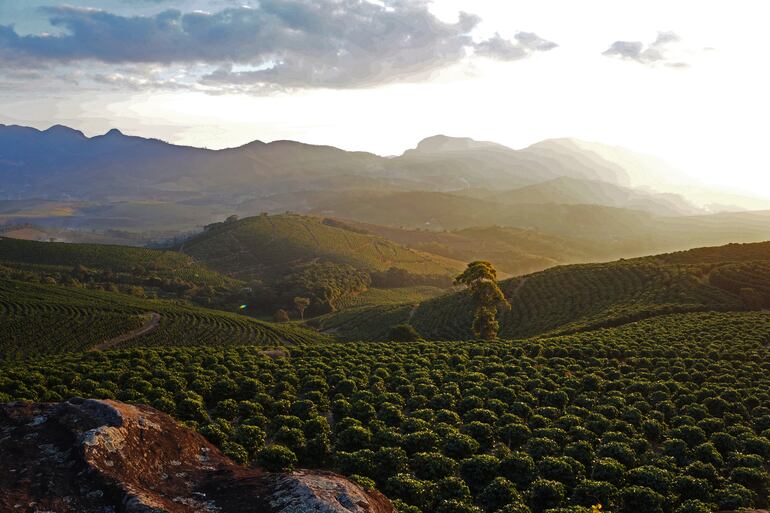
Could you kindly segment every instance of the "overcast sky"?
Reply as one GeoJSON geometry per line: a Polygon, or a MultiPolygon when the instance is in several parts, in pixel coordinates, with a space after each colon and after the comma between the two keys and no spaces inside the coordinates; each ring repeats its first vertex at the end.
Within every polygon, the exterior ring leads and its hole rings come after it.
{"type": "Polygon", "coordinates": [[[766,141],[770,116],[767,23],[770,7],[760,0],[647,0],[437,0],[430,2],[403,0],[67,0],[0,0],[0,122],[46,127],[60,122],[94,135],[115,127],[129,133],[211,148],[239,145],[252,140],[292,139],[388,154],[400,153],[424,137],[438,133],[491,140],[519,148],[545,138],[571,137],[616,144],[659,155],[708,183],[728,186],[770,197],[770,158],[766,141]]]}

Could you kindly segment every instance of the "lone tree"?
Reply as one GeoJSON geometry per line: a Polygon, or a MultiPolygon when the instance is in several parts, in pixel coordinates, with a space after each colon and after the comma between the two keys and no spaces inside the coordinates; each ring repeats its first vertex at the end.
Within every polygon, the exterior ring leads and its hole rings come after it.
{"type": "Polygon", "coordinates": [[[510,309],[510,305],[497,283],[495,270],[491,263],[484,261],[475,261],[468,264],[466,270],[455,278],[455,283],[465,285],[471,290],[476,306],[472,329],[475,336],[486,339],[495,339],[499,330],[499,323],[497,319],[498,307],[510,309]]]}
{"type": "Polygon", "coordinates": [[[310,305],[310,299],[306,297],[295,297],[293,300],[296,309],[299,313],[302,320],[304,320],[304,312],[306,308],[310,305]]]}

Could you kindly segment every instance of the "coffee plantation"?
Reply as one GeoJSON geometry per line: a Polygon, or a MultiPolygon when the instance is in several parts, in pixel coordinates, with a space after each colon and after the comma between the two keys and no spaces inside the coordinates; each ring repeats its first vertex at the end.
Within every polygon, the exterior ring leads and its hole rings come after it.
{"type": "Polygon", "coordinates": [[[334,468],[367,487],[375,486],[396,501],[399,511],[413,513],[544,513],[607,511],[622,513],[694,513],[768,506],[770,447],[770,315],[764,312],[712,313],[675,314],[575,335],[512,341],[294,344],[273,352],[259,346],[134,348],[36,359],[0,367],[0,401],[56,401],[72,396],[101,397],[151,405],[193,426],[234,459],[276,470],[297,466],[334,468]]]}

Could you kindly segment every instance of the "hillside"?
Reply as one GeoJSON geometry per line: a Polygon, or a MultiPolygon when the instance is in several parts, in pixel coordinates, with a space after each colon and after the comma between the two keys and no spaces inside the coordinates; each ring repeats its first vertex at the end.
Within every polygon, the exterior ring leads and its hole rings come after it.
{"type": "MultiPolygon", "coordinates": [[[[281,308],[294,311],[293,297],[309,297],[313,300],[307,313],[316,312],[324,303],[335,308],[358,302],[365,291],[370,303],[379,297],[389,304],[397,297],[406,300],[414,295],[409,287],[422,288],[419,298],[435,296],[451,284],[451,275],[464,264],[448,259],[409,250],[389,241],[357,231],[352,227],[336,221],[292,216],[274,216],[266,219],[275,230],[269,236],[255,223],[245,220],[245,226],[219,225],[185,243],[182,249],[190,249],[204,262],[179,251],[108,245],[38,242],[0,238],[0,277],[28,282],[57,284],[118,292],[141,297],[172,299],[195,303],[201,306],[266,316],[281,308]],[[213,257],[206,248],[229,251],[233,246],[223,247],[223,240],[237,240],[245,245],[237,254],[242,258],[231,267],[221,266],[222,271],[239,276],[242,280],[213,270],[203,263],[213,257]],[[325,248],[315,244],[316,239],[324,241],[325,248]],[[284,255],[291,255],[291,260],[283,261],[284,255]],[[389,253],[393,256],[393,260],[383,257],[389,253]]],[[[222,263],[211,259],[214,266],[222,263]]]]}
{"type": "Polygon", "coordinates": [[[672,216],[704,214],[706,212],[689,203],[684,197],[672,194],[655,193],[596,180],[579,179],[567,177],[560,177],[548,181],[507,191],[490,194],[485,199],[505,204],[587,204],[639,210],[660,216],[672,216]]]}
{"type": "MultiPolygon", "coordinates": [[[[511,310],[500,313],[500,337],[509,339],[587,331],[677,312],[710,311],[727,311],[764,308],[770,305],[770,244],[761,243],[692,250],[688,252],[607,263],[561,266],[526,276],[501,281],[500,286],[511,304],[511,310]]],[[[353,311],[331,314],[314,320],[313,326],[332,332],[343,339],[375,339],[386,337],[390,326],[404,322],[412,324],[423,337],[434,340],[473,338],[470,329],[473,310],[469,293],[463,291],[423,301],[416,307],[405,303],[401,305],[363,306],[353,311]]]]}
{"type": "Polygon", "coordinates": [[[292,324],[273,324],[230,313],[183,305],[168,301],[142,299],[120,294],[52,285],[23,282],[0,278],[0,330],[3,334],[0,344],[0,360],[12,360],[42,355],[81,351],[97,347],[104,348],[139,345],[143,347],[183,345],[213,345],[261,344],[272,345],[307,341],[324,340],[322,336],[292,324]],[[136,336],[122,337],[127,334],[136,336]]]}
{"type": "Polygon", "coordinates": [[[59,284],[96,290],[104,290],[142,297],[172,299],[195,303],[202,306],[233,311],[247,300],[246,286],[243,282],[208,269],[189,256],[175,251],[112,245],[28,241],[0,237],[0,277],[37,283],[59,284]]]}
{"type": "Polygon", "coordinates": [[[516,150],[497,143],[438,135],[424,139],[414,148],[389,161],[390,172],[399,177],[414,177],[433,182],[439,186],[436,190],[449,190],[471,186],[507,189],[535,183],[561,176],[601,180],[619,184],[628,183],[629,177],[623,168],[594,154],[590,154],[575,146],[569,151],[547,145],[539,147],[535,145],[520,150],[516,150]]]}
{"type": "Polygon", "coordinates": [[[539,231],[544,236],[577,241],[581,247],[592,246],[591,260],[608,260],[623,257],[632,257],[702,246],[727,244],[733,242],[758,242],[770,238],[770,211],[744,212],[689,216],[660,217],[640,210],[587,204],[519,204],[509,205],[478,197],[464,196],[461,191],[450,193],[414,191],[341,198],[321,204],[315,211],[320,214],[390,227],[439,231],[452,231],[476,227],[499,226],[539,231]]]}
{"type": "Polygon", "coordinates": [[[202,266],[189,256],[176,251],[151,249],[135,247],[111,245],[49,242],[38,242],[0,237],[0,263],[26,264],[50,267],[73,267],[80,266],[97,269],[108,269],[114,273],[136,273],[139,268],[165,276],[170,276],[212,286],[220,286],[232,280],[202,266]]]}
{"type": "Polygon", "coordinates": [[[294,265],[320,260],[350,265],[359,269],[383,271],[395,266],[416,274],[450,274],[462,268],[462,263],[411,250],[380,237],[365,233],[361,233],[334,220],[298,215],[286,214],[257,216],[214,226],[203,233],[185,242],[181,247],[182,251],[210,267],[224,273],[230,273],[240,278],[262,277],[271,274],[279,275],[294,265]]]}
{"type": "Polygon", "coordinates": [[[346,220],[345,222],[408,247],[418,250],[465,262],[477,260],[486,260],[492,262],[498,271],[510,275],[520,275],[538,271],[561,264],[581,262],[602,259],[606,254],[602,249],[578,240],[565,237],[550,236],[535,230],[499,226],[475,227],[449,231],[409,229],[362,223],[346,220]]]}
{"type": "Polygon", "coordinates": [[[649,258],[667,263],[676,264],[713,264],[770,260],[770,241],[758,243],[748,243],[740,244],[736,243],[720,246],[696,248],[672,253],[659,255],[649,258]]]}
{"type": "Polygon", "coordinates": [[[249,304],[264,312],[273,312],[277,306],[292,310],[294,297],[310,298],[309,314],[313,315],[335,310],[347,299],[368,290],[372,286],[386,288],[426,285],[449,287],[454,275],[465,266],[463,262],[410,249],[383,238],[367,233],[335,219],[284,214],[275,216],[265,215],[218,223],[181,244],[178,249],[210,268],[248,282],[253,294],[249,304]]]}

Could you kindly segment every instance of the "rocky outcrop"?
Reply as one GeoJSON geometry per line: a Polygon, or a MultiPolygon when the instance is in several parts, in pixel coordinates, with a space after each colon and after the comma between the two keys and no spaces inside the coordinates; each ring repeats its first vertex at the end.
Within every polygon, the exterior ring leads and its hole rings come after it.
{"type": "Polygon", "coordinates": [[[172,418],[149,407],[129,405],[113,401],[74,399],[67,402],[51,404],[0,404],[0,511],[77,513],[239,513],[243,512],[290,513],[391,513],[395,511],[390,501],[376,491],[368,491],[336,474],[320,471],[299,471],[287,474],[273,474],[236,465],[201,436],[175,422],[172,418]]]}

